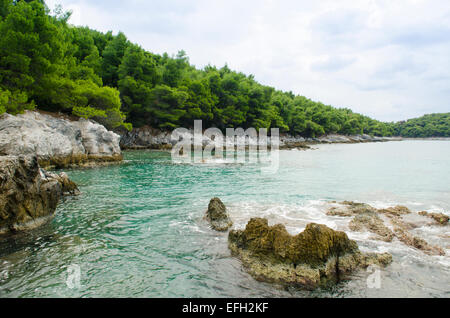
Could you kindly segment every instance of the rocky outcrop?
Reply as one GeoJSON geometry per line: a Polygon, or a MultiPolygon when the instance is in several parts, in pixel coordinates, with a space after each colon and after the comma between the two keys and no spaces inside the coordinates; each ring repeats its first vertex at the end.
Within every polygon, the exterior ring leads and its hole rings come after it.
{"type": "Polygon", "coordinates": [[[61,190],[63,195],[78,195],[81,193],[80,192],[76,183],[69,179],[68,175],[64,172],[59,173],[59,174],[52,172],[47,171],[43,169],[40,169],[41,178],[48,182],[51,181],[56,180],[61,186],[61,190]]]}
{"type": "MultiPolygon", "coordinates": [[[[183,133],[177,133],[173,135],[171,131],[163,131],[147,126],[136,128],[131,131],[127,131],[123,129],[116,131],[121,135],[120,146],[124,149],[149,149],[168,150],[172,149],[175,144],[181,140],[190,140],[192,145],[194,142],[194,131],[191,129],[183,133]]],[[[257,147],[258,143],[258,138],[254,137],[249,138],[248,136],[244,139],[233,138],[224,136],[223,135],[222,144],[224,148],[229,147],[244,146],[247,148],[251,146],[257,147]]],[[[202,146],[205,147],[213,143],[214,141],[206,135],[202,134],[201,139],[202,146]]],[[[270,138],[268,138],[267,143],[270,149],[270,138]]]]}
{"type": "Polygon", "coordinates": [[[314,138],[306,138],[299,136],[284,135],[280,136],[281,144],[280,142],[280,147],[288,147],[293,144],[300,143],[310,144],[333,143],[356,143],[375,142],[398,141],[403,139],[400,137],[383,137],[371,136],[366,134],[349,136],[347,135],[330,134],[314,138]]]}
{"type": "Polygon", "coordinates": [[[418,215],[426,216],[433,219],[435,222],[441,225],[448,225],[450,217],[442,213],[430,213],[426,211],[422,211],[418,213],[420,214],[418,215]]]}
{"type": "MultiPolygon", "coordinates": [[[[402,206],[398,206],[381,209],[377,209],[367,204],[348,201],[344,201],[337,206],[333,206],[327,211],[327,215],[333,216],[350,217],[354,217],[349,223],[349,229],[353,231],[361,232],[365,230],[377,235],[371,239],[381,240],[386,242],[390,242],[395,238],[407,245],[420,250],[429,255],[445,255],[444,251],[441,247],[431,245],[425,240],[409,232],[415,227],[403,220],[403,216],[413,213],[406,207],[402,206]],[[383,217],[389,221],[390,227],[385,224],[383,217]]],[[[420,215],[431,217],[441,224],[441,222],[448,222],[448,216],[441,214],[424,212],[417,213],[420,215]]]]}
{"type": "Polygon", "coordinates": [[[0,156],[0,234],[19,231],[36,227],[46,222],[54,213],[60,198],[64,192],[69,193],[75,193],[79,190],[74,183],[64,173],[58,174],[48,174],[39,168],[38,160],[36,156],[0,156]]]}
{"type": "Polygon", "coordinates": [[[300,136],[282,135],[280,137],[280,149],[291,149],[295,148],[300,149],[310,149],[309,145],[320,144],[327,144],[344,143],[349,144],[358,143],[377,142],[398,141],[403,139],[399,137],[381,137],[366,135],[367,134],[350,136],[345,135],[329,134],[331,135],[326,135],[315,138],[305,138],[300,136]]]}
{"type": "Polygon", "coordinates": [[[37,155],[40,166],[45,167],[61,168],[76,165],[81,165],[120,161],[122,157],[119,144],[120,136],[108,130],[103,126],[93,121],[82,119],[74,121],[59,116],[28,111],[23,114],[15,116],[8,114],[3,114],[0,118],[0,155],[37,155]]]}
{"type": "MultiPolygon", "coordinates": [[[[348,201],[343,201],[345,202],[341,202],[341,205],[336,207],[332,207],[327,211],[327,215],[334,216],[343,216],[341,217],[351,216],[368,213],[376,212],[376,209],[367,204],[363,203],[359,203],[348,201]]],[[[337,202],[332,202],[335,203],[337,202]]]]}
{"type": "Polygon", "coordinates": [[[387,242],[391,242],[395,236],[393,232],[387,227],[385,225],[382,219],[375,213],[365,213],[356,215],[350,223],[349,228],[353,231],[358,231],[360,232],[365,229],[377,235],[377,236],[373,238],[387,242]]]}
{"type": "Polygon", "coordinates": [[[233,223],[228,214],[226,210],[226,206],[223,203],[219,198],[213,198],[210,202],[206,213],[205,218],[211,225],[214,230],[223,232],[228,230],[233,224],[233,223]]]}
{"type": "Polygon", "coordinates": [[[295,236],[289,234],[284,225],[269,226],[267,219],[255,218],[250,220],[244,230],[232,230],[229,234],[229,247],[233,254],[239,257],[250,274],[257,280],[311,289],[335,283],[345,278],[347,274],[373,264],[384,266],[392,262],[392,256],[388,254],[361,253],[355,241],[350,240],[344,232],[335,231],[323,225],[317,224],[309,224],[303,232],[295,236]]]}

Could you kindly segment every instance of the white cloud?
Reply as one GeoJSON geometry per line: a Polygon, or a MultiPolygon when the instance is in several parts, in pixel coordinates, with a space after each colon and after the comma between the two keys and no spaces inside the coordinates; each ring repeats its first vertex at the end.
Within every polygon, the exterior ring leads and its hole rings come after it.
{"type": "Polygon", "coordinates": [[[51,7],[58,3],[73,11],[72,24],[85,25],[101,31],[123,31],[130,40],[155,53],[175,53],[183,48],[188,54],[192,63],[199,67],[209,64],[223,66],[226,62],[233,69],[254,75],[260,82],[280,89],[292,91],[337,107],[346,107],[382,120],[399,120],[428,113],[450,111],[450,3],[446,0],[427,1],[423,0],[382,0],[340,1],[324,0],[319,2],[290,0],[224,0],[206,1],[159,0],[149,1],[138,0],[124,1],[51,0],[46,2],[51,7]]]}

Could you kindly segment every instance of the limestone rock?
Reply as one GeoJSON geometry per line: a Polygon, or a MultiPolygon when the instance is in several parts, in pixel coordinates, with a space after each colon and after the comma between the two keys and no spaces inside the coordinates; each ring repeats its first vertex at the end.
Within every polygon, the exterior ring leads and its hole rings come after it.
{"type": "Polygon", "coordinates": [[[366,267],[372,264],[383,266],[393,261],[390,254],[365,254],[361,253],[355,241],[350,240],[344,232],[335,231],[323,225],[313,223],[308,225],[304,231],[295,236],[290,235],[282,224],[269,227],[267,219],[255,218],[250,220],[244,230],[232,230],[229,234],[229,247],[233,254],[239,257],[251,275],[258,280],[286,285],[312,289],[338,282],[346,275],[361,267],[366,267]]]}
{"type": "Polygon", "coordinates": [[[99,124],[89,120],[82,119],[75,121],[33,111],[28,111],[23,114],[15,116],[8,114],[0,115],[0,155],[38,155],[39,164],[43,167],[53,167],[60,168],[92,162],[105,162],[118,161],[122,159],[119,143],[120,137],[99,124]]]}
{"type": "Polygon", "coordinates": [[[217,231],[227,231],[233,224],[226,210],[226,206],[223,203],[219,198],[213,198],[210,202],[206,213],[205,218],[210,223],[212,228],[217,231]]]}

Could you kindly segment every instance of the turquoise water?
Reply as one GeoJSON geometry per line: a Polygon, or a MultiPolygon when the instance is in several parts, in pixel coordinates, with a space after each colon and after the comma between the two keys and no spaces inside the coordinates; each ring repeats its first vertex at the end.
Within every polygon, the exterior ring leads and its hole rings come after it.
{"type": "Polygon", "coordinates": [[[34,231],[0,239],[0,297],[310,297],[323,296],[346,297],[450,297],[450,243],[448,227],[424,226],[414,230],[430,242],[446,248],[447,256],[428,256],[399,242],[386,243],[371,240],[369,233],[348,232],[348,220],[326,216],[327,200],[350,200],[366,202],[379,207],[402,204],[416,211],[427,210],[450,213],[450,141],[403,141],[383,143],[320,145],[309,151],[281,151],[279,172],[273,175],[261,173],[259,164],[197,165],[173,164],[169,152],[125,151],[125,163],[113,166],[66,171],[79,185],[82,195],[61,201],[54,219],[46,225],[34,231]],[[237,228],[242,228],[251,217],[267,217],[271,223],[284,223],[292,234],[298,233],[310,222],[324,223],[333,228],[346,231],[366,251],[387,251],[393,254],[394,262],[381,273],[381,288],[369,289],[366,282],[369,273],[362,271],[355,273],[352,281],[341,283],[332,290],[305,291],[287,290],[253,280],[245,271],[238,260],[229,255],[226,234],[213,232],[202,219],[210,199],[219,196],[227,206],[237,228]],[[79,266],[81,287],[71,289],[65,284],[71,264],[79,266]]]}

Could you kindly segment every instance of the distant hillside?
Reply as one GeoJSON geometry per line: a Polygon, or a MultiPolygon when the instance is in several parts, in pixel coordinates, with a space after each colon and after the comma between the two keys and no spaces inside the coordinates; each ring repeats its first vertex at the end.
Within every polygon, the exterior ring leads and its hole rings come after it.
{"type": "Polygon", "coordinates": [[[190,64],[185,52],[181,51],[175,56],[154,54],[129,41],[123,32],[113,36],[112,32],[103,33],[84,27],[74,27],[67,22],[71,14],[60,10],[52,16],[42,0],[28,1],[0,0],[0,107],[0,113],[7,112],[13,114],[20,113],[27,109],[37,109],[68,114],[94,119],[110,129],[123,126],[129,129],[146,125],[165,130],[181,127],[192,127],[194,119],[202,119],[205,127],[216,127],[223,129],[229,127],[280,128],[281,132],[308,137],[317,137],[328,134],[389,136],[398,135],[412,137],[449,136],[449,114],[431,115],[401,123],[385,123],[354,112],[347,108],[337,108],[288,92],[284,92],[257,82],[253,76],[234,71],[225,66],[220,68],[209,66],[199,69],[190,64]]]}
{"type": "Polygon", "coordinates": [[[61,112],[94,119],[110,128],[124,126],[128,128],[149,125],[156,128],[169,129],[192,126],[194,119],[202,119],[205,127],[216,127],[223,129],[230,127],[280,128],[282,132],[309,137],[317,137],[329,133],[389,136],[393,134],[392,124],[380,122],[346,108],[338,109],[290,92],[283,92],[257,82],[253,76],[234,71],[225,66],[220,69],[210,65],[200,70],[191,65],[183,50],[175,56],[153,54],[130,42],[124,34],[101,33],[86,27],[75,27],[67,23],[70,14],[60,10],[52,16],[43,1],[21,1],[5,0],[0,3],[0,112],[17,113],[34,108],[55,112],[61,112]]]}
{"type": "Polygon", "coordinates": [[[405,137],[450,137],[450,113],[438,113],[436,114],[428,114],[418,118],[410,119],[406,121],[397,122],[394,126],[395,134],[405,137]]]}

